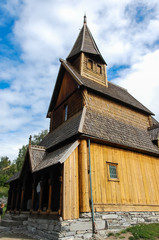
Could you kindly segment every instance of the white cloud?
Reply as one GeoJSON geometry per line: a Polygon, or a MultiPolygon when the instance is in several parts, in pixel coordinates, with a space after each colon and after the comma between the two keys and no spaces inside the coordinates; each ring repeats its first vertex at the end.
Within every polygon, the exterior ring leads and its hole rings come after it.
{"type": "Polygon", "coordinates": [[[117,80],[116,78],[115,83],[119,84],[125,88],[135,97],[143,104],[147,107],[154,113],[156,113],[156,117],[159,121],[159,103],[158,99],[159,87],[159,70],[158,66],[159,60],[159,50],[155,50],[157,51],[151,52],[142,57],[137,63],[132,65],[130,69],[125,71],[122,71],[121,75],[117,80]]]}
{"type": "Polygon", "coordinates": [[[49,126],[48,122],[45,118],[59,67],[59,63],[58,58],[66,58],[72,47],[82,25],[84,12],[86,12],[88,19],[88,25],[103,56],[108,64],[108,68],[114,65],[130,65],[130,69],[120,72],[120,77],[115,81],[125,87],[137,98],[154,112],[159,120],[159,110],[157,93],[159,89],[158,84],[158,78],[159,74],[157,65],[159,58],[158,48],[155,44],[159,37],[159,4],[158,0],[147,1],[119,0],[101,0],[97,1],[87,0],[78,1],[74,0],[67,1],[35,0],[30,1],[26,0],[21,1],[17,0],[7,0],[3,7],[6,11],[3,17],[3,24],[7,17],[13,18],[14,22],[10,39],[12,43],[20,52],[20,57],[19,61],[5,57],[1,58],[0,67],[0,80],[4,80],[10,84],[10,88],[0,90],[1,113],[0,120],[0,126],[4,135],[0,135],[0,156],[7,155],[14,159],[17,154],[18,148],[27,143],[29,135],[37,133],[41,130],[49,126]],[[137,23],[136,20],[137,8],[142,7],[143,20],[137,23]]]}

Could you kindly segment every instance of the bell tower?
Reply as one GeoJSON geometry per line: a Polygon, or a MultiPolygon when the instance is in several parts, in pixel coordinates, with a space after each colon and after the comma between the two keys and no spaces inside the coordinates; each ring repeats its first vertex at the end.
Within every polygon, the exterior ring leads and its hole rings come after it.
{"type": "Polygon", "coordinates": [[[107,87],[108,86],[107,79],[106,65],[107,65],[100,52],[90,31],[87,25],[87,19],[85,14],[84,19],[84,21],[83,26],[71,51],[66,60],[70,62],[77,70],[81,75],[83,77],[88,78],[91,82],[91,80],[103,85],[107,87]]]}

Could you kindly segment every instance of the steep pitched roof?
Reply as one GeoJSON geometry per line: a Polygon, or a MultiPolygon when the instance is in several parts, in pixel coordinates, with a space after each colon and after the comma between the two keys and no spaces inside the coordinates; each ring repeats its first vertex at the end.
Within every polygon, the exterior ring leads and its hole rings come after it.
{"type": "Polygon", "coordinates": [[[6,181],[6,183],[9,183],[18,179],[19,179],[20,175],[20,171],[18,172],[16,172],[11,178],[6,181]]]}
{"type": "Polygon", "coordinates": [[[31,147],[30,145],[29,152],[30,159],[31,165],[31,167],[32,173],[36,167],[37,166],[38,166],[40,162],[41,162],[45,155],[45,147],[32,145],[31,147]]]}
{"type": "Polygon", "coordinates": [[[79,144],[79,141],[75,141],[75,142],[72,143],[72,142],[50,153],[46,154],[46,155],[43,159],[37,166],[34,170],[34,172],[38,171],[42,169],[47,168],[51,166],[59,163],[62,164],[71,154],[79,144]]]}
{"type": "Polygon", "coordinates": [[[30,171],[33,172],[37,165],[41,162],[45,155],[45,147],[41,146],[32,145],[28,147],[25,158],[23,165],[20,171],[16,173],[5,183],[9,183],[16,180],[20,178],[24,167],[25,161],[30,161],[30,167],[31,167],[30,171]]]}
{"type": "Polygon", "coordinates": [[[110,82],[108,82],[108,87],[106,87],[96,82],[90,80],[81,76],[77,71],[69,62],[62,59],[60,59],[61,63],[61,65],[53,93],[50,103],[47,115],[48,118],[50,114],[50,113],[53,109],[56,103],[56,101],[61,84],[64,74],[65,71],[68,71],[71,76],[72,76],[79,86],[84,87],[85,87],[90,90],[92,90],[101,95],[105,96],[114,100],[121,103],[134,108],[143,112],[149,115],[155,115],[137,100],[125,89],[117,85],[110,82]]]}
{"type": "Polygon", "coordinates": [[[108,87],[106,87],[94,81],[92,81],[88,79],[81,76],[77,71],[70,63],[66,61],[61,59],[62,65],[68,72],[72,75],[79,85],[83,86],[91,90],[93,90],[97,92],[113,99],[117,101],[125,104],[149,114],[153,115],[154,114],[137,100],[125,89],[117,85],[110,82],[108,82],[108,87]]]}
{"type": "Polygon", "coordinates": [[[148,131],[145,129],[140,129],[123,122],[119,121],[115,119],[99,113],[98,112],[87,109],[86,112],[82,132],[83,133],[97,139],[103,140],[109,143],[117,144],[118,145],[127,147],[131,149],[141,150],[142,151],[146,153],[152,153],[159,156],[159,148],[158,148],[154,145],[153,144],[150,138],[148,131]]]}
{"type": "Polygon", "coordinates": [[[148,129],[150,136],[152,141],[159,140],[159,123],[158,123],[153,126],[149,128],[148,129]]]}
{"type": "Polygon", "coordinates": [[[45,137],[40,144],[40,145],[45,147],[48,148],[52,147],[64,141],[69,138],[78,134],[78,130],[80,126],[80,123],[82,115],[82,111],[81,111],[77,113],[62,124],[53,131],[45,136],[45,137]]]}
{"type": "Polygon", "coordinates": [[[70,53],[67,58],[67,60],[69,60],[76,56],[82,52],[95,55],[99,58],[102,63],[106,64],[99,50],[91,33],[86,23],[86,18],[84,21],[84,24],[80,32],[70,53]]]}

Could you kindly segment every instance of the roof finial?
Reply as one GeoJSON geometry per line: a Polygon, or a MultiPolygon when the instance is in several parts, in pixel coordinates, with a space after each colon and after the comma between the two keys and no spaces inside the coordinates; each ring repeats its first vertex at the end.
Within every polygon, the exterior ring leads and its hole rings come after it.
{"type": "Polygon", "coordinates": [[[29,146],[31,146],[31,144],[32,136],[30,134],[29,141],[29,146]]]}
{"type": "Polygon", "coordinates": [[[87,22],[86,12],[84,15],[84,24],[88,23],[87,22]]]}

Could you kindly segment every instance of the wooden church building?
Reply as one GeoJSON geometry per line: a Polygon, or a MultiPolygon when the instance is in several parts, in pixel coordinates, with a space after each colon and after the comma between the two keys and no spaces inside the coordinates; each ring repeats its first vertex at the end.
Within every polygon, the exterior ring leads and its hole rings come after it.
{"type": "Polygon", "coordinates": [[[87,25],[86,18],[84,16],[84,24],[71,51],[66,60],[60,59],[61,64],[47,114],[50,119],[50,129],[48,134],[38,146],[29,145],[23,166],[20,172],[16,174],[9,180],[10,186],[7,210],[11,213],[20,213],[29,212],[30,215],[47,216],[53,215],[62,218],[63,221],[79,219],[85,213],[90,213],[93,220],[97,213],[102,214],[129,212],[153,214],[159,218],[159,123],[152,117],[153,113],[133,97],[127,90],[108,81],[107,76],[107,65],[101,54],[87,25]]]}

